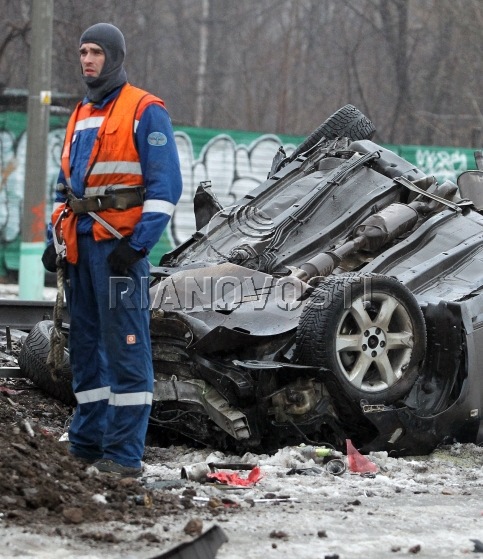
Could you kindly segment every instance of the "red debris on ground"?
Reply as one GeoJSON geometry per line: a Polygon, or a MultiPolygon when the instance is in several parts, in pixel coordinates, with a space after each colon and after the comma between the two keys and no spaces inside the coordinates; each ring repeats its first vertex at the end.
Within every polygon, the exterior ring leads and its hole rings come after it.
{"type": "Polygon", "coordinates": [[[366,457],[361,454],[353,445],[349,439],[346,439],[348,468],[350,472],[363,474],[370,473],[377,473],[379,469],[376,464],[375,464],[366,457]]]}

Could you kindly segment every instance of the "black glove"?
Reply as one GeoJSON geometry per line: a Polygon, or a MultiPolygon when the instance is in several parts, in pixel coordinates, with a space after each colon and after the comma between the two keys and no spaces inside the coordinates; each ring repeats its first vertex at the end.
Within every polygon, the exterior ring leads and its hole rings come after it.
{"type": "Polygon", "coordinates": [[[127,276],[129,267],[139,261],[145,254],[141,251],[134,250],[129,244],[129,240],[126,238],[122,238],[116,248],[110,253],[107,259],[112,271],[118,275],[127,276]]]}
{"type": "Polygon", "coordinates": [[[55,273],[57,269],[56,263],[57,255],[55,247],[53,243],[49,243],[45,249],[41,259],[44,266],[47,271],[55,273]]]}

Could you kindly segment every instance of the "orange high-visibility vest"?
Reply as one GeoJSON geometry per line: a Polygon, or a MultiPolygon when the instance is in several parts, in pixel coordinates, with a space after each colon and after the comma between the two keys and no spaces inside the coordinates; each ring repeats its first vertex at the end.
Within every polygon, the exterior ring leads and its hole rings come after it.
{"type": "MultiPolygon", "coordinates": [[[[147,105],[154,103],[164,107],[164,101],[136,87],[126,84],[117,97],[103,109],[96,111],[96,116],[103,119],[87,166],[84,197],[104,195],[109,187],[109,193],[128,187],[140,187],[144,185],[139,157],[135,144],[135,121],[139,119],[147,105]]],[[[78,259],[76,226],[78,218],[64,202],[56,206],[52,215],[52,222],[55,226],[61,213],[65,212],[56,230],[58,237],[62,237],[66,245],[66,260],[74,265],[78,259]]],[[[79,103],[72,114],[67,126],[61,160],[62,169],[68,186],[70,186],[70,150],[77,126],[91,116],[92,105],[79,103]]],[[[136,206],[125,210],[107,209],[96,213],[124,236],[131,235],[142,214],[142,206],[136,206]]],[[[97,241],[113,238],[112,233],[95,220],[92,225],[93,237],[97,241]]]]}

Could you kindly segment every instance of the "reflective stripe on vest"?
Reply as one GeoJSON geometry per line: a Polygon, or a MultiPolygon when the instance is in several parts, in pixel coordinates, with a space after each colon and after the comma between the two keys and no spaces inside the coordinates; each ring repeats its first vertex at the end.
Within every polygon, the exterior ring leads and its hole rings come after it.
{"type": "MultiPolygon", "coordinates": [[[[91,171],[91,175],[110,174],[116,173],[117,174],[134,174],[139,175],[142,179],[142,173],[141,166],[139,162],[120,161],[107,161],[105,162],[98,162],[94,164],[91,171]]],[[[96,187],[91,187],[86,190],[89,190],[96,187]]]]}
{"type": "Polygon", "coordinates": [[[95,128],[99,128],[102,126],[105,116],[95,117],[86,118],[80,121],[76,122],[75,127],[75,132],[95,128]]]}

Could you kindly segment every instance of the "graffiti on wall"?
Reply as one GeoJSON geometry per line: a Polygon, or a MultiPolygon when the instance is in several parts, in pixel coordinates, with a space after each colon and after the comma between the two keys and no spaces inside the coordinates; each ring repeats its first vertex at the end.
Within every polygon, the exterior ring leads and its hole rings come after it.
{"type": "Polygon", "coordinates": [[[416,166],[420,168],[437,177],[438,181],[444,182],[446,179],[455,182],[457,176],[468,169],[468,165],[467,154],[457,150],[444,150],[416,149],[416,166]]]}
{"type": "MultiPolygon", "coordinates": [[[[246,133],[245,140],[242,132],[218,132],[208,129],[196,129],[197,141],[201,146],[195,147],[192,136],[184,129],[175,129],[175,137],[180,156],[183,184],[183,193],[169,230],[160,244],[156,256],[188,238],[195,230],[195,220],[192,201],[198,185],[203,181],[211,181],[213,191],[223,206],[228,206],[265,180],[271,166],[272,160],[281,144],[289,155],[298,143],[305,138],[293,138],[294,142],[283,142],[277,135],[246,133]]],[[[21,235],[26,154],[26,115],[21,113],[22,123],[12,130],[7,119],[0,120],[0,280],[10,271],[18,271],[19,247],[21,235]]],[[[455,180],[459,174],[469,168],[474,168],[473,153],[470,149],[450,149],[408,146],[390,146],[393,150],[415,164],[426,173],[434,175],[440,180],[455,180]]],[[[45,222],[49,222],[60,162],[60,155],[65,128],[60,125],[51,127],[48,138],[47,184],[38,186],[44,188],[47,200],[45,222]]]]}
{"type": "MultiPolygon", "coordinates": [[[[23,207],[27,144],[25,131],[18,136],[8,130],[0,130],[0,270],[0,278],[6,276],[8,271],[18,270],[19,246],[21,235],[21,226],[23,215],[23,207]]],[[[48,136],[47,157],[47,177],[46,184],[39,184],[38,188],[44,189],[47,202],[45,220],[49,221],[59,169],[60,154],[65,130],[62,126],[50,131],[48,136]]]]}

